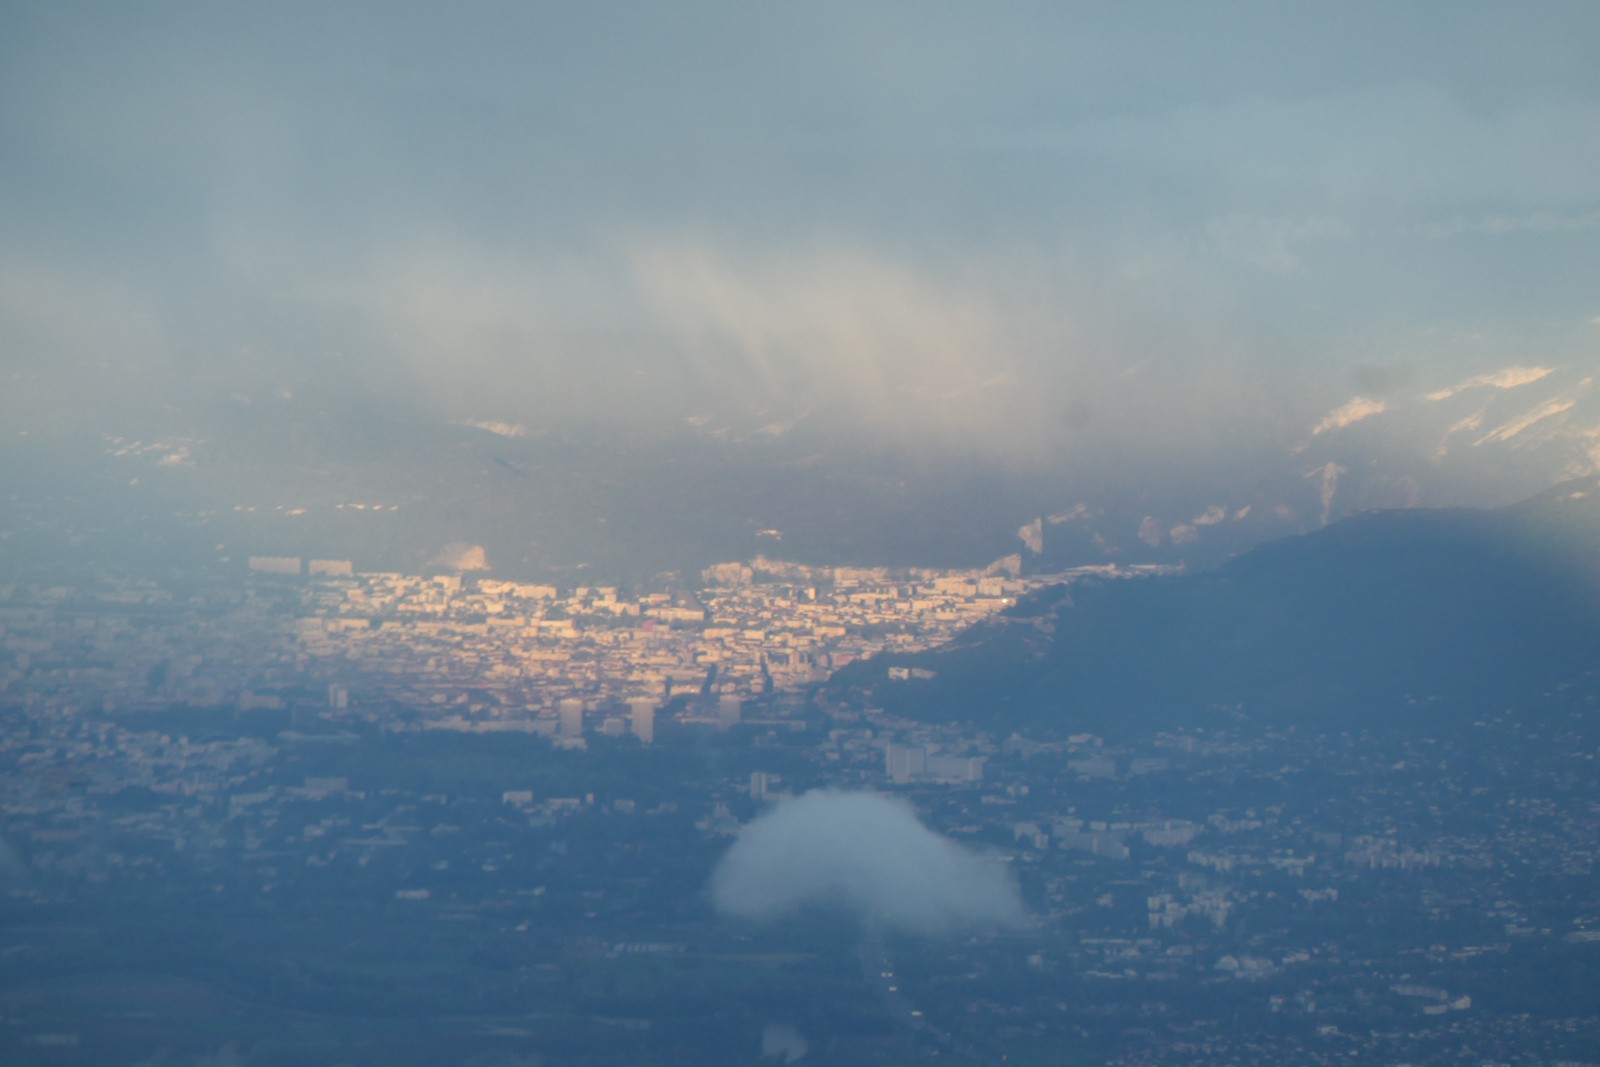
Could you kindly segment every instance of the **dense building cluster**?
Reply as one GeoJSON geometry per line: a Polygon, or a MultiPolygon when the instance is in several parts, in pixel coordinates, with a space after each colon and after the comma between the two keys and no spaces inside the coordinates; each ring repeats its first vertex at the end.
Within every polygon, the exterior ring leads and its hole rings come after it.
{"type": "Polygon", "coordinates": [[[676,716],[731,722],[748,699],[818,683],[843,664],[888,649],[908,651],[931,647],[1001,610],[1031,589],[1081,573],[1027,578],[981,571],[810,567],[763,560],[708,568],[703,589],[631,592],[603,586],[573,588],[446,574],[355,573],[348,562],[253,556],[248,580],[198,583],[179,590],[148,581],[108,581],[80,586],[10,586],[0,590],[0,626],[12,658],[0,675],[6,699],[29,708],[190,706],[244,710],[286,708],[307,688],[327,689],[331,707],[385,717],[394,704],[424,711],[418,726],[467,731],[519,730],[578,740],[586,730],[627,733],[679,697],[708,697],[674,707],[676,716]]]}

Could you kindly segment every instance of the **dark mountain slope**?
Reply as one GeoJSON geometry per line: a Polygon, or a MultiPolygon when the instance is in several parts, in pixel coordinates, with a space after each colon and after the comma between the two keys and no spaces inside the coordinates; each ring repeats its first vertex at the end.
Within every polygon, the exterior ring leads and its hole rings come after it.
{"type": "Polygon", "coordinates": [[[916,657],[875,660],[839,674],[835,686],[858,686],[890,710],[919,717],[979,719],[1000,727],[1040,724],[1114,732],[1122,725],[1169,725],[1192,721],[1218,706],[1240,706],[1252,719],[1329,727],[1410,717],[1422,723],[1476,709],[1492,709],[1563,684],[1584,682],[1600,663],[1600,485],[1587,478],[1514,506],[1496,510],[1393,511],[1363,514],[1309,535],[1265,545],[1216,570],[1184,577],[1078,585],[1026,602],[997,624],[980,627],[945,649],[916,657]],[[939,671],[930,682],[890,683],[883,669],[888,662],[913,662],[939,671]]]}

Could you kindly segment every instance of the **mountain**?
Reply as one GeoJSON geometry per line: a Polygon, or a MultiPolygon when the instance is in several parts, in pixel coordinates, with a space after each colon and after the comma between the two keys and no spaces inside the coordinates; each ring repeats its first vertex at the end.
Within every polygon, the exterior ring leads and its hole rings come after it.
{"type": "MultiPolygon", "coordinates": [[[[1019,550],[1034,574],[1105,562],[1213,568],[1264,542],[1320,528],[1356,511],[1392,507],[1500,504],[1600,467],[1600,393],[1591,367],[1518,365],[1460,379],[1366,373],[1317,402],[1277,411],[1207,441],[1136,444],[1086,427],[1026,458],[954,446],[913,447],[889,435],[851,434],[839,413],[807,406],[634,422],[518,421],[514,410],[457,418],[378,395],[304,382],[232,392],[215,383],[159,382],[160,403],[129,404],[114,417],[55,419],[42,395],[0,437],[0,580],[35,568],[127,570],[239,566],[251,554],[352,559],[359,569],[421,570],[455,544],[481,547],[492,575],[573,583],[624,584],[757,555],[821,564],[980,566],[1019,550]]],[[[1137,407],[1102,421],[1141,439],[1137,407]]]]}
{"type": "Polygon", "coordinates": [[[973,719],[1001,729],[1028,726],[1115,733],[1126,727],[1174,726],[1235,713],[1263,723],[1327,727],[1400,721],[1423,725],[1472,712],[1489,712],[1558,687],[1593,686],[1600,663],[1600,479],[1590,476],[1501,509],[1415,509],[1363,513],[1315,532],[1266,544],[1212,571],[1184,576],[1074,584],[1046,591],[940,650],[915,656],[882,657],[845,669],[830,684],[911,717],[973,719]],[[931,681],[890,681],[885,667],[908,663],[938,672],[931,681]]]}
{"type": "Polygon", "coordinates": [[[451,545],[481,546],[495,577],[606,584],[647,581],[668,570],[694,576],[709,563],[765,555],[818,564],[982,566],[1012,549],[1016,516],[1038,506],[1016,479],[1005,480],[973,462],[916,463],[899,456],[810,448],[810,440],[721,440],[690,426],[539,428],[478,421],[451,423],[356,403],[270,397],[247,403],[221,400],[181,418],[164,414],[92,434],[0,436],[0,498],[12,502],[0,521],[0,581],[33,567],[96,567],[113,574],[233,564],[255,554],[352,559],[358,569],[419,571],[451,545]]]}
{"type": "Polygon", "coordinates": [[[1093,562],[1166,563],[1211,568],[1269,539],[1312,530],[1362,511],[1454,505],[1492,506],[1520,498],[1533,490],[1600,471],[1600,393],[1593,365],[1550,366],[1517,364],[1459,379],[1413,380],[1410,374],[1367,372],[1351,383],[1367,391],[1344,399],[1320,416],[1236,459],[1225,485],[1207,477],[1204,469],[1184,470],[1182,454],[1164,458],[1177,472],[1163,481],[1155,474],[1116,485],[1113,492],[1087,484],[1040,516],[1028,563],[1042,573],[1093,562]]]}

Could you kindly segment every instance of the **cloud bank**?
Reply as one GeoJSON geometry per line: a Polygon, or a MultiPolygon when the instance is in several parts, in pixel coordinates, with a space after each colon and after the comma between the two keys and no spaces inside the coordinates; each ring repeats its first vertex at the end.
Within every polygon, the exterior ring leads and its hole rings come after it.
{"type": "Polygon", "coordinates": [[[924,827],[907,801],[875,794],[820,790],[784,802],[748,825],[713,873],[711,890],[717,910],[735,917],[759,921],[775,918],[809,905],[837,905],[889,927],[917,933],[933,933],[976,926],[1021,924],[1027,915],[1010,872],[998,859],[977,854],[924,827]]]}

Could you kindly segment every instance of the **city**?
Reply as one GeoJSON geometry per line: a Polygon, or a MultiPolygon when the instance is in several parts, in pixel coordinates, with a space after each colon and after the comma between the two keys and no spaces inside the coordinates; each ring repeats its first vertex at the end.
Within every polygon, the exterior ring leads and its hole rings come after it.
{"type": "MultiPolygon", "coordinates": [[[[676,697],[711,695],[724,722],[738,722],[741,703],[762,696],[800,692],[840,666],[885,650],[914,651],[941,644],[966,626],[995,615],[1031,590],[1089,575],[1108,577],[1162,572],[1162,567],[1088,567],[1064,574],[1020,576],[1021,560],[1010,556],[984,571],[816,567],[765,560],[709,567],[699,589],[622,593],[612,586],[571,588],[444,574],[355,573],[350,562],[253,556],[243,580],[199,582],[174,590],[151,581],[111,580],[79,587],[6,587],[0,590],[0,621],[16,661],[3,677],[8,701],[44,713],[88,704],[128,712],[173,705],[247,712],[302,707],[307,685],[328,692],[327,711],[382,713],[391,704],[422,710],[421,727],[472,731],[521,730],[578,742],[588,727],[612,735],[648,722],[676,697]]],[[[703,709],[679,699],[672,714],[692,719],[703,709]]]]}
{"type": "Polygon", "coordinates": [[[1548,693],[1542,733],[1510,713],[1438,740],[1264,729],[1228,708],[1210,725],[1115,743],[1090,734],[1028,735],[898,718],[825,681],[832,666],[886,649],[928,647],[967,626],[1030,625],[1005,611],[1031,581],[1002,575],[799,570],[763,561],[717,568],[700,590],[652,594],[384,574],[269,575],[258,569],[184,589],[147,582],[4,590],[3,827],[7,884],[3,1043],[13,1063],[97,1063],[111,1044],[147,1055],[216,1052],[200,1038],[227,1019],[263,1062],[287,1062],[366,1040],[394,1062],[425,1062],[440,1046],[386,1046],[362,1019],[429,1021],[429,1041],[554,1059],[581,1041],[592,1061],[663,1062],[748,1062],[777,1031],[835,1062],[880,1062],[923,1048],[975,1062],[1258,1063],[1366,1058],[1433,1063],[1513,1049],[1528,1062],[1593,1059],[1597,1017],[1583,988],[1515,981],[1553,959],[1586,974],[1600,951],[1600,914],[1588,892],[1600,854],[1591,694],[1548,693]],[[816,788],[897,792],[937,831],[1008,860],[1031,914],[1027,928],[929,939],[891,933],[859,968],[851,921],[824,913],[765,928],[718,920],[704,897],[710,870],[742,825],[776,801],[816,788]],[[183,1020],[149,1004],[149,983],[212,983],[226,971],[226,1002],[197,999],[183,1020]],[[342,1014],[272,1039],[287,1017],[316,1003],[342,1014]],[[857,984],[892,969],[894,989],[876,1012],[857,984]],[[706,1026],[738,1036],[709,1047],[693,1035],[706,1026]],[[231,931],[206,948],[208,923],[231,931]],[[109,976],[150,971],[132,987],[109,976]]]}
{"type": "Polygon", "coordinates": [[[0,71],[0,1067],[1283,1067],[1600,1067],[1600,3],[1105,4],[382,3],[90,3],[7,5],[0,71]]]}

